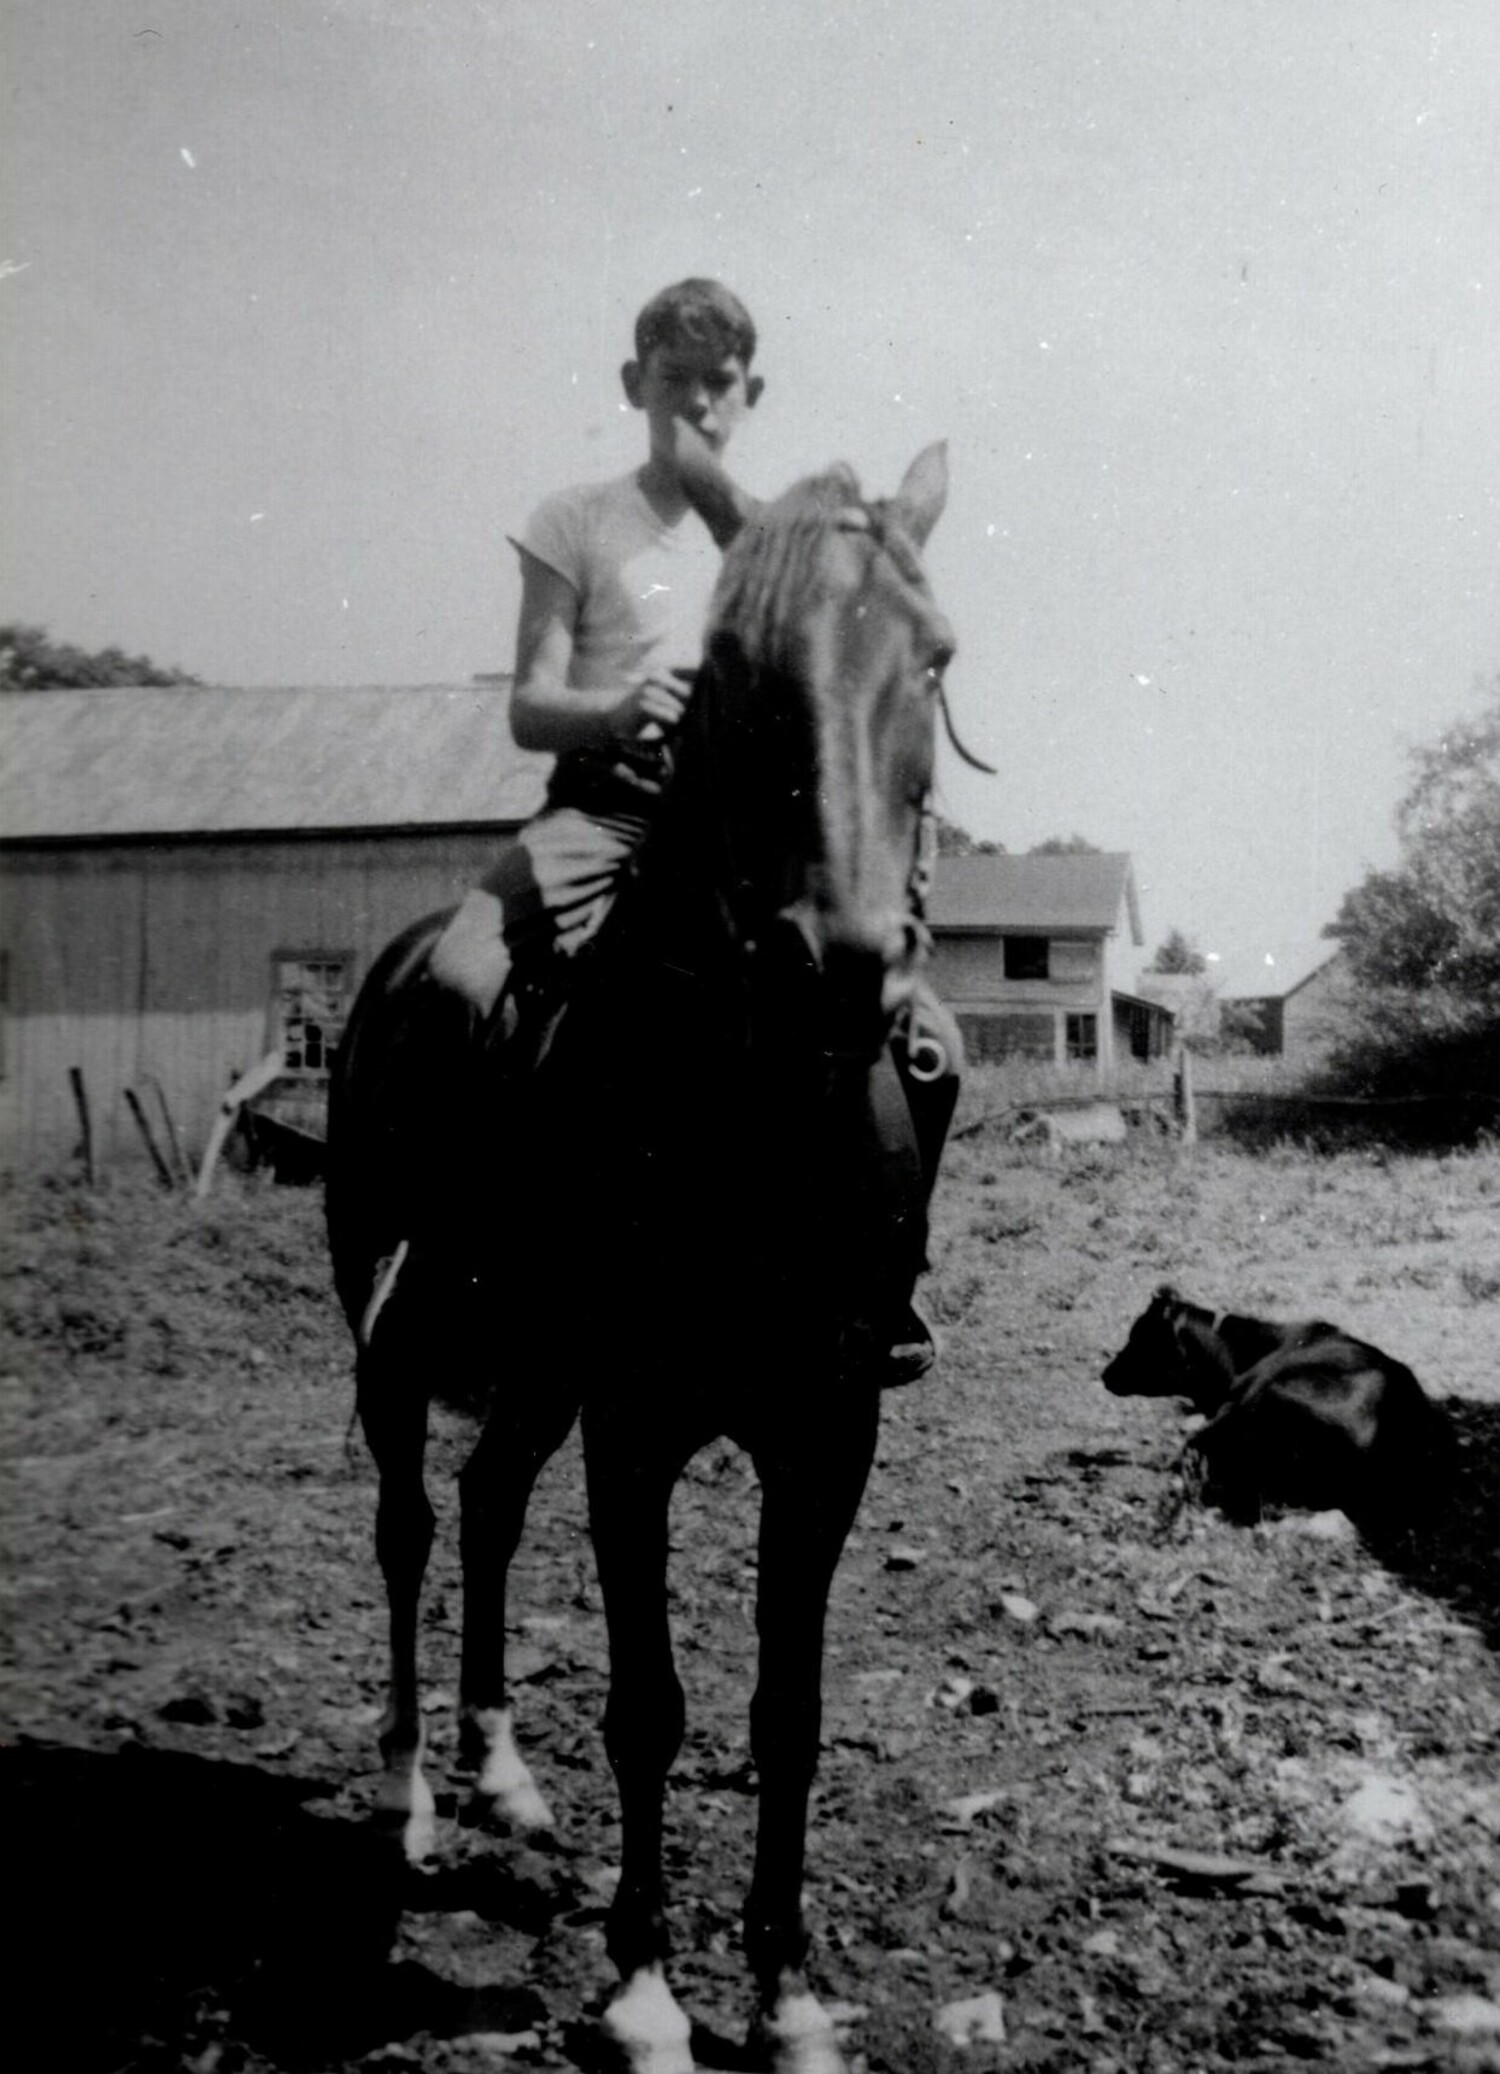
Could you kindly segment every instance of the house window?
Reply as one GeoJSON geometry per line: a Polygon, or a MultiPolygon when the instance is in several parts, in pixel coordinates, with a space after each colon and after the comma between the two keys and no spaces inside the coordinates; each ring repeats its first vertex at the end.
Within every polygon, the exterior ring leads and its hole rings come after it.
{"type": "Polygon", "coordinates": [[[353,955],[312,952],[278,954],[273,963],[272,1039],[282,1052],[286,1074],[305,1080],[325,1081],[346,1023],[352,1001],[353,955]]]}
{"type": "Polygon", "coordinates": [[[1090,1014],[1068,1014],[1065,1019],[1065,1053],[1068,1061],[1093,1061],[1098,1057],[1097,1015],[1090,1014]]]}
{"type": "Polygon", "coordinates": [[[1003,969],[1006,980],[1047,980],[1050,971],[1049,940],[1045,937],[1019,936],[1006,935],[1003,939],[1003,969]]]}
{"type": "Polygon", "coordinates": [[[1051,1013],[1015,1013],[969,1012],[957,1016],[967,1056],[976,1063],[992,1063],[1016,1059],[1052,1062],[1055,1056],[1055,1019],[1051,1013]]]}

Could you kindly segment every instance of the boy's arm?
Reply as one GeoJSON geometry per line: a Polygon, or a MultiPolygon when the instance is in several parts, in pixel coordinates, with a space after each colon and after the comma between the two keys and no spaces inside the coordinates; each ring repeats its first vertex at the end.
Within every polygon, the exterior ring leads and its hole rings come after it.
{"type": "Polygon", "coordinates": [[[557,753],[629,743],[646,731],[671,731],[681,718],[688,687],[669,673],[648,670],[617,686],[583,689],[567,682],[579,612],[578,592],[565,577],[535,556],[522,551],[523,587],[518,625],[515,676],[510,705],[511,730],[520,748],[557,753]]]}

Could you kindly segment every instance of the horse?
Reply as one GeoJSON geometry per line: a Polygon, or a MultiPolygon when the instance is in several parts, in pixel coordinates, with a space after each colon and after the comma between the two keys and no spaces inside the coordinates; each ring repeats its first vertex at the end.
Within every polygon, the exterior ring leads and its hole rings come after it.
{"type": "Polygon", "coordinates": [[[810,1985],[802,1889],[808,1806],[819,1751],[823,1636],[830,1585],[874,1458],[880,1414],[880,1319],[924,1265],[926,1183],[889,1042],[928,946],[909,892],[919,869],[939,718],[956,744],[942,683],[955,643],[919,559],[947,496],[946,448],[924,449],[891,499],[867,500],[842,464],[759,504],[683,429],[679,454],[685,488],[725,553],[702,664],[674,743],[675,767],[626,889],[522,1070],[426,972],[442,915],[412,925],[376,960],[358,997],[335,1066],[329,1113],[327,1211],[336,1286],[356,1339],[357,1410],[379,1473],[376,1548],[389,1596],[391,1667],[380,1799],[416,1862],[434,1849],[434,1798],[424,1777],[417,1672],[418,1600],[435,1524],[422,1476],[430,1396],[468,1400],[482,1420],[460,1478],[463,1609],[459,1745],[486,1815],[516,1831],[549,1827],[552,1813],[518,1748],[504,1675],[505,1578],[539,1469],[581,1420],[591,1534],[610,1644],[604,1739],[622,1810],[622,1869],[605,1936],[620,1983],[601,2020],[615,2058],[634,2074],[690,2074],[690,2023],[669,1990],[662,1834],[665,1781],[685,1731],[667,1616],[668,1501],[696,1451],[724,1437],[748,1453],[760,1482],[757,1681],[749,1717],[760,1809],[743,1936],[755,1993],[750,2046],[779,2074],[842,2074],[834,2027],[810,1985]]]}

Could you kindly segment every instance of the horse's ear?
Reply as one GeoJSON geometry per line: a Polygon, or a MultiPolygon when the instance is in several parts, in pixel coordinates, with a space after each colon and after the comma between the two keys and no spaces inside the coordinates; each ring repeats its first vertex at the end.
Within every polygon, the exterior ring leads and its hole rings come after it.
{"type": "Polygon", "coordinates": [[[702,437],[683,420],[674,423],[675,458],[680,483],[691,505],[700,514],[720,550],[726,548],[762,508],[758,502],[732,481],[702,437]]]}
{"type": "Polygon", "coordinates": [[[923,546],[944,509],[948,487],[947,442],[938,442],[923,450],[909,467],[894,500],[894,509],[903,528],[919,548],[923,546]]]}

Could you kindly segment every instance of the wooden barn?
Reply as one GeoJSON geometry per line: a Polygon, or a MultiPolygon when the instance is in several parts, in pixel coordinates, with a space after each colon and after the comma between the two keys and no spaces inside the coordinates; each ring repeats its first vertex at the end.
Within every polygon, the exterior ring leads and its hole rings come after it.
{"type": "Polygon", "coordinates": [[[145,1157],[126,1091],[132,1090],[162,1131],[162,1098],[191,1157],[200,1152],[227,1084],[276,1048],[284,1055],[284,1088],[319,1094],[354,991],[378,950],[405,923],[456,900],[507,835],[540,804],[549,759],[517,752],[506,725],[507,681],[413,688],[63,690],[4,695],[0,715],[0,1166],[65,1164],[82,1139],[74,1070],[86,1095],[99,1159],[145,1157]]]}
{"type": "Polygon", "coordinates": [[[1144,939],[1131,859],[1124,853],[1083,853],[947,856],[939,858],[928,912],[935,942],[932,975],[937,991],[956,1013],[972,1060],[1020,1058],[1057,1065],[1073,1064],[1106,1087],[1120,1059],[1160,1057],[1170,1045],[1171,1010],[1144,999],[1123,984],[1144,939]]]}
{"type": "Polygon", "coordinates": [[[1255,972],[1226,974],[1223,993],[1225,1007],[1234,1007],[1237,1031],[1255,1052],[1307,1065],[1321,1058],[1346,1021],[1344,995],[1348,985],[1347,959],[1342,947],[1322,941],[1313,946],[1261,958],[1255,972]]]}

